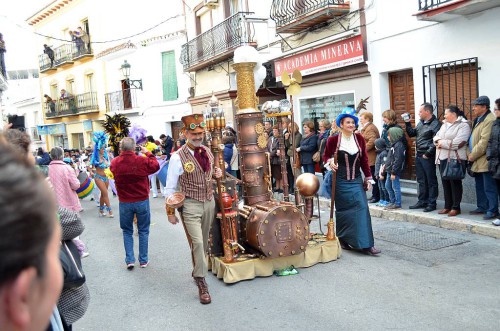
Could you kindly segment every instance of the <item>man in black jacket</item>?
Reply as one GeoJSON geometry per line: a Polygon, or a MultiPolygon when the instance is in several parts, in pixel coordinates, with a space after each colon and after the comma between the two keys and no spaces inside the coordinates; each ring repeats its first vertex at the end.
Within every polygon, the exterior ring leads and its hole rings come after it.
{"type": "Polygon", "coordinates": [[[415,209],[424,208],[424,212],[428,212],[436,210],[436,201],[438,194],[438,185],[436,173],[435,160],[436,147],[433,142],[433,138],[440,128],[441,124],[433,113],[433,106],[429,103],[425,103],[420,106],[419,113],[420,121],[414,129],[411,125],[410,119],[406,120],[406,131],[410,137],[416,137],[416,174],[418,185],[418,202],[408,208],[415,209]]]}
{"type": "Polygon", "coordinates": [[[160,135],[160,136],[162,152],[163,155],[166,155],[166,159],[169,160],[171,155],[170,156],[173,145],[173,140],[170,136],[164,134],[160,135]]]}

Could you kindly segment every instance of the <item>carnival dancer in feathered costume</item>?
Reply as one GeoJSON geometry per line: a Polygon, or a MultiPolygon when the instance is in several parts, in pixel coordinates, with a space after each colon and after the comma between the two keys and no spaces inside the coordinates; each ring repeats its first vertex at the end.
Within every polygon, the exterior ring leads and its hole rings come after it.
{"type": "Polygon", "coordinates": [[[115,157],[119,155],[120,151],[119,150],[119,144],[122,138],[129,136],[129,128],[131,124],[128,118],[120,114],[117,114],[113,116],[105,115],[106,119],[103,124],[104,129],[108,133],[109,137],[109,143],[112,149],[113,153],[115,157]]]}
{"type": "Polygon", "coordinates": [[[99,216],[106,216],[105,210],[110,218],[114,217],[112,211],[108,193],[109,181],[105,171],[110,167],[110,161],[106,149],[108,142],[108,136],[105,132],[99,131],[94,133],[93,141],[94,143],[94,148],[91,160],[91,165],[94,171],[94,180],[101,193],[99,203],[99,216]]]}

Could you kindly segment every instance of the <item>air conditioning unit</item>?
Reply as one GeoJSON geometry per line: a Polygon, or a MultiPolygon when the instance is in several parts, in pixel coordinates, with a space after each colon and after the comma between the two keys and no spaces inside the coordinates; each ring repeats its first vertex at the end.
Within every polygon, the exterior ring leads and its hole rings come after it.
{"type": "Polygon", "coordinates": [[[204,4],[205,6],[213,8],[218,6],[218,0],[204,0],[204,4]]]}

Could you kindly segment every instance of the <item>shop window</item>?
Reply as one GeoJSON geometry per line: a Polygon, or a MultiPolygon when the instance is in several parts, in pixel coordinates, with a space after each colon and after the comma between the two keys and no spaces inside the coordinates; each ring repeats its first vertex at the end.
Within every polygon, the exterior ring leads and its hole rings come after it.
{"type": "Polygon", "coordinates": [[[72,136],[72,148],[75,149],[81,150],[82,149],[85,147],[84,141],[84,137],[83,133],[73,133],[72,136]]]}
{"type": "Polygon", "coordinates": [[[343,108],[348,106],[355,107],[355,97],[354,92],[346,92],[348,93],[337,94],[333,94],[308,98],[303,98],[299,99],[300,111],[300,120],[299,127],[302,128],[302,123],[306,120],[314,121],[316,130],[319,128],[318,121],[322,119],[328,119],[331,123],[341,113],[343,108]]]}
{"type": "Polygon", "coordinates": [[[64,135],[53,135],[53,146],[58,146],[64,148],[62,149],[66,149],[69,147],[68,142],[68,138],[66,134],[62,134],[64,135]]]}

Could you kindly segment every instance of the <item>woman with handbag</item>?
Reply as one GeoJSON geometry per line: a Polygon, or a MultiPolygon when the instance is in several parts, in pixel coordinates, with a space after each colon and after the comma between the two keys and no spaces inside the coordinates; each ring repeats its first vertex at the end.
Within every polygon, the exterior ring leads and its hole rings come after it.
{"type": "Polygon", "coordinates": [[[444,209],[440,210],[437,214],[447,214],[451,217],[459,215],[461,212],[460,205],[462,198],[463,191],[462,180],[465,176],[467,163],[467,141],[471,133],[470,126],[463,112],[457,106],[451,105],[445,109],[443,125],[433,139],[435,145],[437,150],[436,157],[436,164],[439,164],[442,181],[445,203],[444,209]]]}

